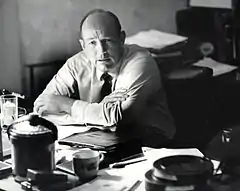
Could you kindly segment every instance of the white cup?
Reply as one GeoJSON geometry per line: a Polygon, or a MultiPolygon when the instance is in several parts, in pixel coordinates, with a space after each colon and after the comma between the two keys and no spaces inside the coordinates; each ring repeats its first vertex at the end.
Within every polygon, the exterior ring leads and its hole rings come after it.
{"type": "Polygon", "coordinates": [[[97,174],[99,167],[99,163],[104,159],[104,155],[101,153],[100,152],[89,149],[80,149],[73,154],[73,169],[75,174],[82,180],[90,180],[97,176],[97,174]]]}

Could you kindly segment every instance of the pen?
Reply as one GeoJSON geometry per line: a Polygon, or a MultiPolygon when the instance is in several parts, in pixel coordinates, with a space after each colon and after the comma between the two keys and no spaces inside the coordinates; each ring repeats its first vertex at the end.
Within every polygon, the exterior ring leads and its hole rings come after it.
{"type": "Polygon", "coordinates": [[[126,166],[127,165],[133,164],[139,162],[141,162],[147,160],[147,159],[142,157],[142,158],[131,159],[131,160],[121,162],[117,162],[109,165],[110,168],[122,168],[126,166]]]}
{"type": "Polygon", "coordinates": [[[132,191],[136,190],[138,186],[143,182],[139,180],[137,180],[131,187],[126,190],[127,191],[132,191]]]}
{"type": "Polygon", "coordinates": [[[121,159],[121,161],[124,161],[132,159],[139,157],[144,157],[144,154],[142,153],[138,153],[133,155],[132,155],[125,158],[121,159]]]}

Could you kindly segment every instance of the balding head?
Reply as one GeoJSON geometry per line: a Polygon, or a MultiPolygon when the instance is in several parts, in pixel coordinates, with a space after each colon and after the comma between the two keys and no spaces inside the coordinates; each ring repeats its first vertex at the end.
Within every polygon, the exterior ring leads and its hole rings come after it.
{"type": "Polygon", "coordinates": [[[102,29],[103,27],[108,28],[117,35],[120,35],[121,33],[121,25],[116,15],[109,11],[106,11],[102,9],[94,9],[86,14],[84,18],[82,20],[80,24],[80,38],[82,38],[82,33],[83,29],[85,26],[90,24],[96,28],[102,29]]]}

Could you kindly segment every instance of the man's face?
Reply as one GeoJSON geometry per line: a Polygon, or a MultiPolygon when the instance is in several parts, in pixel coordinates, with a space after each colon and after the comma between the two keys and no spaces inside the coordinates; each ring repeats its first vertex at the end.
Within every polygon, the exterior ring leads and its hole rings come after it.
{"type": "Polygon", "coordinates": [[[81,43],[84,50],[87,56],[92,62],[96,64],[97,69],[103,72],[108,71],[114,70],[118,66],[118,62],[121,58],[123,49],[123,45],[125,38],[125,34],[123,33],[119,34],[115,26],[113,19],[109,15],[102,13],[97,13],[92,15],[87,18],[83,24],[82,29],[82,38],[81,43]]]}

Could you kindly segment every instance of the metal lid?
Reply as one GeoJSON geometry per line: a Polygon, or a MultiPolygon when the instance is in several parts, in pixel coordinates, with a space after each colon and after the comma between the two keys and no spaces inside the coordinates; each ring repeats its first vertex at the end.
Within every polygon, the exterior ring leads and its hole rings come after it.
{"type": "Polygon", "coordinates": [[[57,140],[57,129],[55,125],[51,122],[43,118],[38,115],[34,114],[29,114],[18,119],[8,127],[7,132],[9,137],[36,137],[49,136],[51,137],[53,141],[57,140]]]}
{"type": "Polygon", "coordinates": [[[187,155],[178,155],[176,156],[172,156],[161,158],[157,160],[153,163],[153,176],[157,179],[162,179],[170,181],[175,181],[182,184],[193,184],[200,181],[204,181],[208,178],[213,175],[213,165],[211,161],[205,158],[195,156],[187,155]]]}

